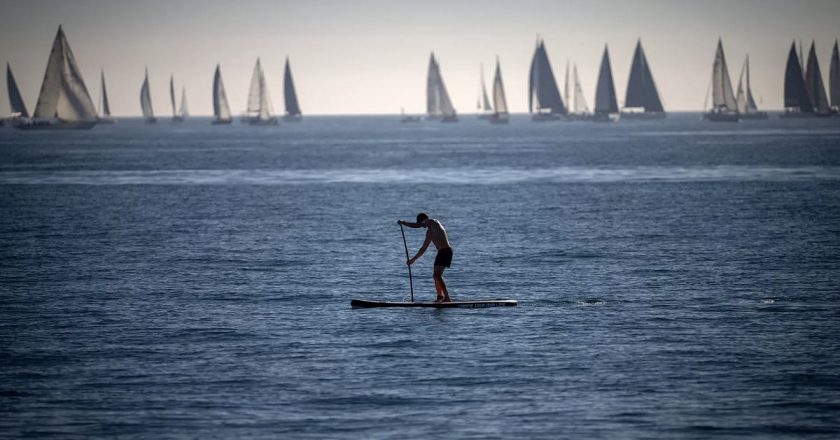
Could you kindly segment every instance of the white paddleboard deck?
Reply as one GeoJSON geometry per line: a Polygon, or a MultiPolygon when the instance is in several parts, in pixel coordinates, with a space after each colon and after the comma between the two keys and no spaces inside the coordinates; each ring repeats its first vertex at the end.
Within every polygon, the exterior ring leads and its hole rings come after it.
{"type": "Polygon", "coordinates": [[[439,308],[480,308],[514,306],[518,305],[517,300],[507,299],[477,300],[475,301],[455,301],[447,303],[423,302],[387,302],[377,301],[357,300],[355,299],[351,301],[351,307],[356,308],[404,307],[439,308]]]}

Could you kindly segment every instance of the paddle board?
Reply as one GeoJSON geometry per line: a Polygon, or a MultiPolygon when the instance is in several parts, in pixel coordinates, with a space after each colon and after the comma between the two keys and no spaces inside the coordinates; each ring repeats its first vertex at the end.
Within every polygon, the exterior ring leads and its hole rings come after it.
{"type": "Polygon", "coordinates": [[[356,308],[400,307],[415,307],[438,308],[480,308],[510,306],[517,306],[518,302],[516,300],[508,299],[479,300],[473,301],[455,301],[447,303],[421,302],[388,302],[360,300],[355,299],[351,301],[351,307],[356,308]]]}

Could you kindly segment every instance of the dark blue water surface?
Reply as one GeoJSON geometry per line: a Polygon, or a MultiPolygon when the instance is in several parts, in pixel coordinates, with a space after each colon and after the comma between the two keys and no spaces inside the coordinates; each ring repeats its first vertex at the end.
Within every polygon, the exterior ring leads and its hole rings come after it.
{"type": "MultiPolygon", "coordinates": [[[[666,121],[607,124],[532,123],[520,115],[508,126],[493,126],[465,115],[460,124],[399,124],[394,117],[315,117],[278,127],[210,126],[207,120],[149,126],[131,120],[82,132],[22,132],[4,127],[0,136],[0,437],[241,438],[698,438],[744,436],[758,438],[837,437],[840,433],[840,119],[710,124],[692,115],[672,115],[666,121]],[[350,309],[350,299],[405,301],[409,291],[398,219],[409,219],[424,210],[445,224],[456,252],[447,277],[454,299],[516,298],[520,307],[476,310],[350,309]]],[[[415,265],[415,298],[433,300],[431,254],[415,265]]],[[[423,231],[406,233],[413,253],[423,241],[423,231]]]]}

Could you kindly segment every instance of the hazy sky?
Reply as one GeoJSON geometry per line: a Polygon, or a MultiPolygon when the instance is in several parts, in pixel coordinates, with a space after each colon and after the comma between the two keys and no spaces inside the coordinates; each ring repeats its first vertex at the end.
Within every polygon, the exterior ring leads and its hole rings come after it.
{"type": "MultiPolygon", "coordinates": [[[[178,90],[185,84],[192,114],[212,114],[211,94],[212,72],[219,61],[233,113],[244,111],[250,77],[256,58],[261,57],[276,111],[282,112],[282,72],[285,56],[290,56],[303,114],[374,114],[424,111],[426,71],[430,51],[434,50],[456,109],[462,114],[474,111],[479,85],[479,64],[484,62],[486,79],[489,84],[496,56],[500,58],[509,105],[514,112],[527,111],[527,76],[536,36],[543,36],[561,88],[567,58],[577,64],[586,99],[592,107],[597,71],[604,45],[608,43],[619,102],[623,101],[632,53],[637,38],[641,38],[666,110],[700,110],[704,104],[717,38],[722,37],[731,75],[736,85],[745,54],[750,54],[753,93],[762,108],[781,109],[785,59],[792,39],[802,39],[807,48],[815,38],[826,85],[830,50],[840,34],[840,1],[719,0],[623,1],[436,1],[312,0],[308,1],[106,0],[1,0],[0,5],[0,63],[10,62],[30,112],[34,107],[53,38],[59,24],[63,26],[94,101],[99,100],[99,69],[104,68],[113,112],[117,115],[140,115],[139,94],[145,65],[149,68],[155,114],[169,116],[168,77],[174,73],[178,90]]],[[[8,114],[7,89],[0,86],[0,113],[8,114]]]]}

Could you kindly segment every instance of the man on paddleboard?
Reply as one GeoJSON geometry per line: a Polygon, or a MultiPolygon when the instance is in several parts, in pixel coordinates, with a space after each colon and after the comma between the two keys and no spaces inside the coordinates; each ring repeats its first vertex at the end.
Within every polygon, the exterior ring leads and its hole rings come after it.
{"type": "Polygon", "coordinates": [[[435,259],[433,275],[437,296],[435,302],[452,302],[443,277],[443,273],[446,268],[450,267],[453,254],[452,248],[445,230],[442,224],[437,219],[430,219],[426,213],[421,213],[417,215],[415,223],[398,220],[398,224],[413,228],[418,228],[422,227],[427,229],[426,237],[423,244],[416,255],[408,260],[406,264],[411,265],[419,259],[425,252],[430,243],[433,243],[437,250],[437,254],[435,259]]]}

